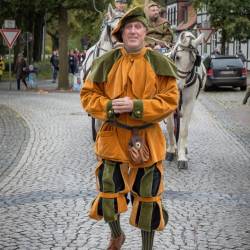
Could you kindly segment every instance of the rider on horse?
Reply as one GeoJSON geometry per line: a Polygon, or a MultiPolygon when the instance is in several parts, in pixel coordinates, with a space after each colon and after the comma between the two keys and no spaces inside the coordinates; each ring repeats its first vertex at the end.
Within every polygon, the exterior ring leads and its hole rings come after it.
{"type": "Polygon", "coordinates": [[[120,14],[125,14],[127,6],[127,2],[128,4],[127,0],[115,0],[115,11],[117,12],[121,12],[118,14],[122,13],[120,14]]]}
{"type": "Polygon", "coordinates": [[[148,28],[147,35],[145,40],[146,42],[146,46],[150,47],[154,49],[167,48],[169,48],[173,41],[173,33],[170,27],[170,25],[168,21],[160,16],[160,12],[161,8],[160,5],[152,1],[146,7],[146,11],[148,18],[148,28]]]}
{"type": "MultiPolygon", "coordinates": [[[[127,7],[127,0],[115,0],[115,8],[113,9],[114,11],[116,16],[123,16],[125,14],[127,7]]],[[[109,13],[107,13],[104,19],[103,23],[111,18],[109,15],[109,13]]],[[[102,27],[104,26],[103,24],[102,27]]]]}
{"type": "MultiPolygon", "coordinates": [[[[126,12],[128,1],[126,0],[115,0],[115,8],[113,9],[114,15],[121,18],[126,12]]],[[[105,26],[106,22],[111,19],[110,12],[108,12],[105,16],[103,22],[101,26],[101,29],[102,31],[105,26]]],[[[113,40],[115,47],[119,47],[120,45],[120,43],[116,44],[115,40],[114,42],[113,40]]]]}

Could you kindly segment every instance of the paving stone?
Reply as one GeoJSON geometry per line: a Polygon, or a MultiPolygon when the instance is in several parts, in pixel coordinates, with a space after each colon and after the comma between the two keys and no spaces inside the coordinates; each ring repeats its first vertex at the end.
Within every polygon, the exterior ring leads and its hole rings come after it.
{"type": "MultiPolygon", "coordinates": [[[[0,91],[0,160],[10,170],[0,180],[0,249],[99,249],[103,249],[107,246],[110,233],[108,227],[102,221],[96,222],[88,218],[89,207],[96,194],[94,172],[96,164],[91,135],[90,118],[81,109],[78,93],[50,93],[42,95],[35,92],[0,91]]],[[[243,250],[250,249],[250,170],[249,166],[250,158],[250,127],[245,118],[234,114],[240,113],[245,114],[250,111],[250,107],[241,105],[242,92],[233,91],[228,93],[218,92],[201,93],[195,108],[190,127],[189,146],[189,170],[179,172],[175,162],[169,163],[165,162],[165,179],[166,189],[163,202],[169,214],[169,222],[164,232],[156,233],[154,248],[158,250],[174,249],[189,250],[232,249],[243,250]]],[[[121,216],[122,227],[127,237],[123,249],[141,250],[140,232],[128,224],[131,207],[128,212],[121,216]]],[[[165,133],[166,128],[162,125],[165,133]]]]}

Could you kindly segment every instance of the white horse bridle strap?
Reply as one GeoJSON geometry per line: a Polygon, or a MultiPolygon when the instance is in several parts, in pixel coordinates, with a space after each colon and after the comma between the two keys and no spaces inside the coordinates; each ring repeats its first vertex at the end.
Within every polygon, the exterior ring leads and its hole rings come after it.
{"type": "MultiPolygon", "coordinates": [[[[173,60],[175,60],[176,54],[177,52],[188,51],[194,56],[195,59],[198,51],[197,50],[197,49],[190,46],[186,47],[187,46],[178,45],[175,49],[173,53],[173,60]],[[180,47],[182,49],[177,49],[180,47]]],[[[180,77],[182,79],[188,78],[186,77],[190,74],[191,74],[194,68],[193,66],[192,69],[189,71],[183,71],[179,69],[177,69],[177,73],[178,77],[180,77]]],[[[193,63],[195,64],[195,60],[193,63]]]]}

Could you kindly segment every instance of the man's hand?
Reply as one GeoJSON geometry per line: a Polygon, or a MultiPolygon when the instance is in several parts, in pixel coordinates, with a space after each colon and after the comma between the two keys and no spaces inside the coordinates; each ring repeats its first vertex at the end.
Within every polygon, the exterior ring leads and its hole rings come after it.
{"type": "Polygon", "coordinates": [[[154,49],[157,50],[161,49],[161,46],[158,44],[154,46],[154,49]]]}
{"type": "Polygon", "coordinates": [[[115,113],[129,113],[133,111],[133,100],[129,97],[123,97],[125,98],[120,98],[112,100],[112,107],[115,113]]]}

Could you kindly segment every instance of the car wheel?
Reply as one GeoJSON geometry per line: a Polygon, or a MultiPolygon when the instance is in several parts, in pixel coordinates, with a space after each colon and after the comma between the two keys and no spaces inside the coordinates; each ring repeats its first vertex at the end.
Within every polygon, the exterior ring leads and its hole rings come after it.
{"type": "Polygon", "coordinates": [[[240,87],[241,92],[242,91],[245,91],[247,88],[247,86],[244,86],[240,87]]]}

